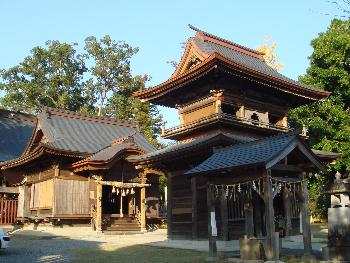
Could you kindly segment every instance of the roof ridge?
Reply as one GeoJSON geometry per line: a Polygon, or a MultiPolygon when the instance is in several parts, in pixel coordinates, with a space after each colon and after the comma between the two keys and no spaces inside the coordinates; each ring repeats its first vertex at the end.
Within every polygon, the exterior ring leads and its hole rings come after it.
{"type": "MultiPolygon", "coordinates": [[[[196,36],[199,35],[199,36],[202,35],[218,41],[214,43],[220,44],[220,42],[230,45],[232,48],[238,51],[246,51],[242,53],[244,53],[251,56],[261,58],[265,53],[249,48],[231,41],[217,36],[213,34],[203,31],[189,24],[189,28],[195,31],[196,31],[196,36]],[[240,49],[242,50],[237,50],[237,48],[240,49]],[[249,54],[252,53],[254,54],[249,54]]],[[[223,45],[221,46],[226,46],[227,48],[227,45],[223,45]]]]}
{"type": "Polygon", "coordinates": [[[76,119],[91,121],[97,123],[102,123],[118,125],[133,127],[139,130],[140,128],[138,122],[134,121],[127,120],[123,120],[115,119],[110,117],[102,116],[98,116],[86,114],[68,110],[49,107],[43,107],[42,110],[49,114],[76,119]]]}

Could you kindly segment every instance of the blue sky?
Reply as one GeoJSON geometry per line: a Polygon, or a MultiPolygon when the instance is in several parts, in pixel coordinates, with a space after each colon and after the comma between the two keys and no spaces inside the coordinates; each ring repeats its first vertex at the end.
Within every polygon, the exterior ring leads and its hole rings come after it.
{"type": "MultiPolygon", "coordinates": [[[[327,0],[296,0],[292,1],[270,0],[261,1],[257,0],[238,1],[234,0],[168,1],[164,0],[132,1],[104,0],[96,1],[88,0],[82,1],[78,0],[42,1],[37,0],[25,1],[10,0],[0,2],[0,68],[7,68],[18,63],[29,54],[31,48],[38,45],[43,45],[48,40],[58,40],[62,42],[77,42],[82,49],[84,39],[88,36],[102,37],[108,33],[114,40],[123,40],[133,46],[141,49],[131,62],[134,74],[143,73],[151,75],[152,79],[147,86],[159,84],[167,79],[171,75],[173,68],[165,62],[172,60],[179,60],[182,53],[181,43],[194,34],[186,25],[190,23],[203,30],[251,48],[255,48],[262,44],[266,37],[270,37],[278,46],[276,52],[279,59],[285,66],[280,72],[296,80],[299,75],[304,74],[309,63],[308,56],[313,52],[309,42],[329,26],[332,16],[323,15],[323,13],[337,14],[337,10],[327,0]]],[[[177,125],[177,113],[173,110],[161,109],[167,123],[167,127],[177,125]]]]}

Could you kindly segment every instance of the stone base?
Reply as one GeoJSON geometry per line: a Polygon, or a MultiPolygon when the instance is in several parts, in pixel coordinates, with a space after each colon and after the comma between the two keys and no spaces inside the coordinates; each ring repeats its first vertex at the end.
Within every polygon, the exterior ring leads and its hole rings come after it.
{"type": "Polygon", "coordinates": [[[264,263],[264,260],[248,260],[236,258],[230,258],[229,257],[228,262],[241,263],[264,263]]]}

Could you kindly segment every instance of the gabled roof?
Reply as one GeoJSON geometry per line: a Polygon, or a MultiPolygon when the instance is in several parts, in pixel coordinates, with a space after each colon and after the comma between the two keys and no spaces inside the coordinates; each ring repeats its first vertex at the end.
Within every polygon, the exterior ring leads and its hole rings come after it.
{"type": "Polygon", "coordinates": [[[25,148],[28,143],[34,129],[35,123],[35,117],[32,115],[18,112],[14,112],[5,110],[0,110],[0,162],[1,162],[16,158],[21,155],[25,148]]]}
{"type": "Polygon", "coordinates": [[[65,155],[66,156],[86,158],[110,146],[113,141],[130,136],[134,137],[135,145],[142,151],[146,153],[153,151],[155,149],[147,140],[140,131],[138,124],[134,122],[127,121],[115,120],[110,118],[86,115],[64,110],[49,108],[45,108],[37,117],[37,125],[29,143],[24,153],[18,158],[5,163],[4,166],[11,166],[31,160],[45,153],[65,155]]]}
{"type": "Polygon", "coordinates": [[[291,93],[297,96],[303,97],[307,100],[312,101],[317,100],[330,95],[330,92],[320,90],[293,80],[281,74],[267,65],[263,58],[263,53],[245,47],[205,32],[191,26],[189,27],[196,31],[196,36],[188,39],[185,51],[177,68],[170,79],[156,86],[143,91],[134,93],[134,95],[146,101],[152,101],[153,103],[168,106],[174,106],[159,98],[176,89],[180,88],[192,81],[209,73],[209,71],[216,70],[218,65],[209,67],[205,67],[213,62],[217,63],[221,62],[232,68],[255,77],[259,77],[263,81],[273,83],[278,86],[278,90],[291,93]]]}
{"type": "Polygon", "coordinates": [[[197,151],[202,148],[210,148],[211,146],[215,146],[215,142],[220,141],[225,141],[230,144],[242,142],[247,142],[255,140],[255,138],[245,136],[241,136],[223,132],[219,132],[212,134],[198,138],[194,140],[188,142],[172,144],[162,149],[158,150],[142,155],[128,158],[128,161],[132,162],[141,163],[145,163],[152,162],[156,160],[161,160],[167,158],[176,158],[185,156],[186,153],[190,152],[197,151]]]}
{"type": "Polygon", "coordinates": [[[277,163],[290,153],[297,147],[316,167],[324,171],[324,167],[322,163],[307,145],[304,144],[299,138],[298,131],[286,134],[275,136],[260,140],[226,147],[218,150],[206,160],[186,173],[189,175],[222,171],[243,166],[260,165],[268,169],[272,168],[277,163]]]}

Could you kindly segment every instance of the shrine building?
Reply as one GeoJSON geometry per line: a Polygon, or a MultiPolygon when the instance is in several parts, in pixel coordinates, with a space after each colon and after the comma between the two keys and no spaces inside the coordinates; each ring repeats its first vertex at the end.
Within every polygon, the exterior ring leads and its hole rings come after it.
{"type": "Polygon", "coordinates": [[[137,92],[133,95],[152,104],[178,109],[180,124],[162,131],[162,138],[179,141],[163,149],[128,158],[130,162],[147,169],[159,170],[165,173],[167,178],[167,219],[169,239],[202,239],[211,238],[217,227],[217,237],[223,240],[237,239],[245,236],[266,237],[268,242],[267,253],[268,258],[273,258],[273,237],[277,228],[286,235],[298,234],[302,225],[304,237],[305,254],[311,253],[311,236],[310,232],[307,188],[304,176],[310,172],[325,171],[323,162],[332,159],[332,155],[321,151],[314,151],[307,145],[306,136],[302,129],[294,130],[289,126],[288,113],[290,109],[314,102],[328,97],[330,93],[295,81],[281,74],[267,65],[261,53],[190,26],[196,35],[188,39],[182,58],[175,71],[167,81],[143,91],[137,92]],[[279,218],[283,218],[286,225],[277,226],[275,222],[279,218]]]}

